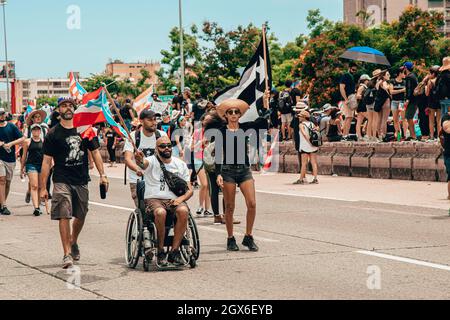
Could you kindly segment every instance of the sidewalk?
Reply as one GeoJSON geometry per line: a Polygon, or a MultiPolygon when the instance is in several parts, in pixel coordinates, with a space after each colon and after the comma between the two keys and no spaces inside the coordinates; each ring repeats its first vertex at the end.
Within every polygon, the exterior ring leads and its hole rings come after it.
{"type": "MultiPolygon", "coordinates": [[[[447,187],[446,183],[414,181],[388,180],[379,180],[363,178],[357,178],[322,176],[319,177],[320,185],[291,185],[300,177],[296,174],[272,174],[262,175],[259,173],[254,173],[256,184],[256,188],[259,193],[265,193],[296,196],[299,197],[308,197],[347,201],[362,201],[411,206],[448,210],[450,206],[450,201],[447,200],[447,187]]],[[[124,165],[120,164],[115,168],[106,168],[107,177],[124,180],[124,165]]],[[[97,177],[96,169],[90,172],[97,177]]]]}

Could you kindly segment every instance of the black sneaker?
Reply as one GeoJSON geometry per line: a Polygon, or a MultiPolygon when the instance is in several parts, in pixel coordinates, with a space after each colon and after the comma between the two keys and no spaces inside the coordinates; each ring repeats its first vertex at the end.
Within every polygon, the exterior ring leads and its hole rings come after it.
{"type": "Polygon", "coordinates": [[[176,266],[183,266],[185,265],[185,261],[183,259],[179,250],[171,252],[169,254],[168,262],[176,266]]]}
{"type": "Polygon", "coordinates": [[[0,213],[1,215],[10,216],[11,214],[11,213],[8,209],[7,207],[4,207],[0,209],[0,213]]]}
{"type": "Polygon", "coordinates": [[[239,251],[239,247],[237,245],[236,240],[233,236],[232,238],[228,238],[227,243],[227,250],[230,251],[239,251]]]}
{"type": "Polygon", "coordinates": [[[215,215],[211,212],[207,210],[204,211],[204,216],[207,217],[211,217],[215,215]]]}
{"type": "Polygon", "coordinates": [[[255,252],[259,251],[259,249],[257,245],[256,245],[252,236],[245,236],[243,241],[242,244],[243,245],[247,247],[250,251],[255,252]]]}
{"type": "Polygon", "coordinates": [[[74,261],[79,261],[80,259],[80,253],[79,246],[77,244],[73,244],[71,247],[71,256],[72,256],[74,261]]]}
{"type": "Polygon", "coordinates": [[[38,208],[36,208],[33,213],[34,216],[39,217],[41,214],[42,216],[42,213],[40,209],[38,208]]]}
{"type": "Polygon", "coordinates": [[[167,254],[163,251],[161,252],[159,252],[157,256],[157,264],[161,267],[166,267],[168,265],[167,254]]]}

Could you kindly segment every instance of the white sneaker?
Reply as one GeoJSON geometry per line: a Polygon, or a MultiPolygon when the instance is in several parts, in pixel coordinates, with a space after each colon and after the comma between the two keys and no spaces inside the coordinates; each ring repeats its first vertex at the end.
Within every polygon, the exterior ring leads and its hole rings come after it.
{"type": "Polygon", "coordinates": [[[204,208],[200,207],[196,212],[197,215],[203,215],[205,210],[204,208]]]}

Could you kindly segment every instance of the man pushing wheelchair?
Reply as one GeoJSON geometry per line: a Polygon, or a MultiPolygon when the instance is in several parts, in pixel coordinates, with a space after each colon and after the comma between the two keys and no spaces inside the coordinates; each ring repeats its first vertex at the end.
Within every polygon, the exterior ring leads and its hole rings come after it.
{"type": "Polygon", "coordinates": [[[187,165],[181,160],[172,156],[172,143],[168,137],[164,136],[157,140],[155,155],[145,158],[143,151],[137,151],[135,154],[136,163],[143,171],[137,174],[143,176],[145,183],[145,193],[144,197],[146,213],[153,216],[157,232],[157,265],[161,267],[166,267],[170,263],[176,266],[182,266],[186,264],[180,251],[180,247],[187,229],[190,212],[186,202],[193,196],[193,190],[190,181],[190,175],[187,165]],[[166,221],[168,217],[175,220],[173,241],[169,252],[165,251],[166,243],[166,221]],[[176,215],[172,218],[170,215],[176,215]]]}

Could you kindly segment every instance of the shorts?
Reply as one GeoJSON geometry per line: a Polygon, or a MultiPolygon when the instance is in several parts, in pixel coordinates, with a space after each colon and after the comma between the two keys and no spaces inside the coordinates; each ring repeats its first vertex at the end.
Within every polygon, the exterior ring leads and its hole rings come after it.
{"type": "Polygon", "coordinates": [[[239,185],[250,180],[253,180],[253,176],[250,167],[245,165],[223,165],[221,174],[225,183],[230,183],[239,185]]]}
{"type": "Polygon", "coordinates": [[[70,219],[75,218],[84,221],[88,213],[89,191],[87,185],[78,186],[74,186],[62,183],[54,183],[52,203],[51,213],[51,219],[54,220],[70,219]]]}
{"type": "Polygon", "coordinates": [[[6,177],[7,182],[8,181],[12,181],[16,164],[15,162],[13,163],[5,162],[1,160],[0,161],[0,177],[6,177]]]}
{"type": "Polygon", "coordinates": [[[293,115],[290,113],[288,114],[282,114],[281,117],[281,122],[285,124],[286,123],[291,123],[293,119],[293,115]]]}
{"type": "Polygon", "coordinates": [[[145,199],[145,205],[147,214],[148,213],[153,213],[155,210],[160,209],[164,209],[167,213],[171,214],[175,214],[176,210],[180,208],[186,207],[189,211],[188,205],[184,202],[179,205],[179,206],[175,207],[169,204],[173,200],[155,199],[145,199]]]}
{"type": "Polygon", "coordinates": [[[318,153],[318,151],[311,152],[301,151],[300,150],[300,154],[304,155],[303,154],[309,155],[318,153]]]}
{"type": "Polygon", "coordinates": [[[413,120],[414,118],[418,107],[416,102],[410,102],[406,109],[405,116],[406,120],[413,120]]]}
{"type": "Polygon", "coordinates": [[[138,207],[137,190],[137,183],[130,183],[130,188],[131,196],[134,202],[136,207],[138,207]]]}
{"type": "Polygon", "coordinates": [[[444,161],[446,169],[447,175],[447,181],[450,182],[450,156],[448,156],[444,155],[444,161]]]}
{"type": "Polygon", "coordinates": [[[354,116],[355,110],[353,110],[348,106],[348,102],[347,104],[343,104],[342,111],[342,112],[346,119],[347,118],[353,118],[354,116]]]}
{"type": "Polygon", "coordinates": [[[41,172],[42,165],[41,167],[41,165],[27,164],[26,165],[26,173],[35,173],[40,174],[41,172]]]}
{"type": "Polygon", "coordinates": [[[399,111],[403,110],[404,102],[405,101],[392,101],[391,104],[391,110],[394,111],[401,110],[399,111]]]}

